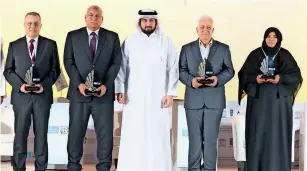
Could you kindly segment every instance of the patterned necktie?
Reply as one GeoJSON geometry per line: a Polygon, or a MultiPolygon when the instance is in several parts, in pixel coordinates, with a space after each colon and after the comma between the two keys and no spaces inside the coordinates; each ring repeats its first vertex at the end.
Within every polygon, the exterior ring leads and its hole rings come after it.
{"type": "Polygon", "coordinates": [[[92,38],[90,42],[90,53],[93,58],[95,56],[96,44],[96,33],[94,32],[91,33],[92,37],[92,38]]]}
{"type": "Polygon", "coordinates": [[[28,42],[30,42],[30,46],[29,46],[31,61],[33,65],[35,62],[35,54],[33,54],[34,46],[34,44],[33,44],[35,40],[33,39],[32,39],[28,42]]]}

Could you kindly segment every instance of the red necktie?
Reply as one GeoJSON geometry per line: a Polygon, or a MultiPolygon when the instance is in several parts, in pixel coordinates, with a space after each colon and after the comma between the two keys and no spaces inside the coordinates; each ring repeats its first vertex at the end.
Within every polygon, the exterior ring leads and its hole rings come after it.
{"type": "Polygon", "coordinates": [[[36,40],[32,39],[30,41],[30,46],[29,46],[31,61],[33,65],[35,62],[35,54],[33,54],[34,46],[33,42],[36,40]]]}

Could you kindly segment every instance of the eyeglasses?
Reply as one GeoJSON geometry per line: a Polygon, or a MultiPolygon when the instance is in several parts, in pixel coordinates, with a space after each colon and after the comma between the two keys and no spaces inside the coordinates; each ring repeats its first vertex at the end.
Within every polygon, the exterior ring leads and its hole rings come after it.
{"type": "Polygon", "coordinates": [[[26,26],[31,27],[32,24],[34,27],[38,27],[40,24],[40,22],[29,22],[25,23],[26,26]]]}

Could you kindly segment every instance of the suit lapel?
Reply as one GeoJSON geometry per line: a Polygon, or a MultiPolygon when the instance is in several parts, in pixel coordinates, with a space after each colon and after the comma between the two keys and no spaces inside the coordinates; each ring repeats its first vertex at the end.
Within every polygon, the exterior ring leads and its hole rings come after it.
{"type": "Polygon", "coordinates": [[[80,43],[82,44],[81,47],[83,47],[85,52],[87,55],[90,61],[92,61],[92,58],[90,54],[89,39],[89,37],[85,26],[83,30],[82,29],[82,34],[80,36],[80,43]]]}
{"type": "Polygon", "coordinates": [[[198,39],[194,42],[193,47],[193,55],[196,59],[196,60],[199,65],[202,61],[202,58],[199,45],[199,39],[198,39]]]}
{"type": "Polygon", "coordinates": [[[98,42],[97,49],[95,55],[93,63],[95,63],[97,59],[100,54],[102,49],[107,37],[105,30],[102,28],[101,27],[99,31],[98,42]]]}
{"type": "Polygon", "coordinates": [[[30,63],[31,63],[31,61],[29,53],[28,43],[26,37],[24,37],[21,45],[22,45],[21,49],[22,53],[20,54],[25,54],[25,58],[27,58],[24,60],[30,63]]]}
{"type": "Polygon", "coordinates": [[[39,60],[41,56],[45,46],[45,42],[43,37],[39,36],[38,39],[37,52],[36,53],[35,60],[38,61],[39,60]]]}
{"type": "Polygon", "coordinates": [[[212,46],[210,48],[209,54],[207,60],[208,58],[209,63],[211,61],[213,57],[216,52],[218,45],[218,44],[213,38],[212,41],[212,46]]]}

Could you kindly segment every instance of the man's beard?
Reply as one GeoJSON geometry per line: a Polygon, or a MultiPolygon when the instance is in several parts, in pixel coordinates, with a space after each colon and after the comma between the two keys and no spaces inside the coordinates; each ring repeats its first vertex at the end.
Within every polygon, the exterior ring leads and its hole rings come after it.
{"type": "Polygon", "coordinates": [[[152,27],[145,27],[145,29],[141,28],[142,32],[148,36],[150,36],[156,29],[156,27],[152,28],[152,27]],[[150,30],[146,30],[146,28],[151,28],[150,30]]]}

